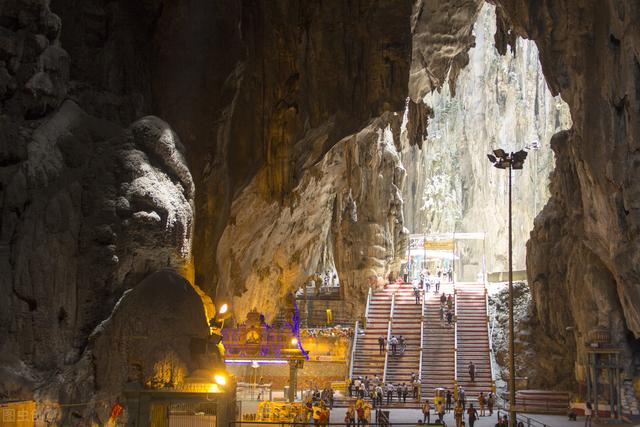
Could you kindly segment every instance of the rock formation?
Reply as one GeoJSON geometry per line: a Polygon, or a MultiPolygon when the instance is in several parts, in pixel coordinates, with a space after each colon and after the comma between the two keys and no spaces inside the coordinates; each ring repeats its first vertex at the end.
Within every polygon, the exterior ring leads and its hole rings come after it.
{"type": "MultiPolygon", "coordinates": [[[[527,1],[501,0],[497,2],[499,31],[496,37],[498,50],[504,51],[511,34],[535,40],[539,50],[542,68],[552,93],[561,95],[570,107],[573,125],[570,131],[557,134],[552,144],[556,157],[556,169],[551,178],[551,199],[537,219],[527,247],[527,267],[538,325],[555,345],[543,349],[545,353],[565,348],[577,361],[575,373],[579,380],[583,379],[584,347],[590,330],[597,326],[610,327],[615,343],[624,347],[628,356],[624,378],[637,378],[635,357],[630,357],[640,335],[640,311],[638,307],[638,261],[640,236],[637,232],[640,215],[637,204],[638,181],[634,178],[637,162],[636,147],[640,138],[638,120],[640,102],[638,5],[632,2],[564,1],[543,3],[532,9],[527,1]],[[573,326],[573,337],[567,338],[567,326],[573,326]]],[[[575,372],[567,370],[564,375],[571,376],[575,372]]]]}
{"type": "MultiPolygon", "coordinates": [[[[513,215],[514,223],[514,268],[521,271],[525,266],[525,244],[533,225],[533,220],[549,198],[548,176],[553,167],[553,154],[549,142],[553,134],[571,125],[568,108],[559,97],[553,97],[546,86],[534,42],[517,39],[517,57],[510,52],[500,56],[494,46],[496,26],[495,7],[486,3],[478,15],[474,28],[475,44],[468,52],[468,64],[460,71],[450,90],[448,85],[425,96],[423,101],[433,112],[428,124],[428,136],[420,148],[416,145],[404,144],[403,162],[408,172],[407,184],[404,189],[406,227],[413,233],[468,232],[487,232],[485,245],[487,272],[508,270],[507,237],[507,173],[493,168],[485,156],[495,148],[503,148],[515,151],[527,147],[530,151],[525,170],[514,173],[513,215]]],[[[482,254],[477,252],[476,257],[482,260],[482,254]]]]}
{"type": "MultiPolygon", "coordinates": [[[[408,143],[421,145],[431,111],[421,101],[425,94],[449,81],[451,94],[468,58],[472,27],[483,2],[477,0],[316,2],[288,0],[262,1],[191,1],[5,0],[0,6],[0,182],[3,187],[0,283],[6,297],[0,304],[0,343],[13,379],[1,381],[2,393],[29,392],[43,377],[85,362],[92,330],[111,315],[117,301],[152,272],[168,266],[182,272],[210,295],[235,296],[239,315],[265,295],[272,315],[279,296],[296,289],[322,253],[331,254],[351,299],[363,294],[368,276],[392,270],[403,241],[402,186],[404,171],[399,161],[401,113],[408,99],[408,143]],[[300,241],[285,240],[299,231],[300,241]],[[183,154],[176,133],[187,147],[183,154]]],[[[558,170],[552,178],[552,196],[534,231],[528,262],[539,324],[557,342],[568,321],[593,323],[576,291],[587,276],[596,305],[621,313],[610,322],[623,322],[636,337],[640,332],[640,313],[637,308],[637,210],[633,177],[638,126],[637,6],[631,3],[566,0],[540,3],[523,0],[496,0],[498,15],[497,47],[502,53],[517,34],[537,41],[543,72],[554,96],[560,93],[570,106],[575,125],[558,139],[558,170]],[[575,310],[560,319],[556,301],[570,301],[575,310]],[[595,262],[591,268],[575,270],[582,255],[595,262]],[[545,307],[542,294],[557,296],[545,307]]]]}
{"type": "MultiPolygon", "coordinates": [[[[317,161],[315,155],[304,166],[301,182],[293,189],[287,205],[283,206],[276,201],[269,202],[260,197],[259,186],[262,178],[259,174],[242,192],[231,207],[231,219],[220,240],[217,255],[220,278],[218,294],[233,297],[233,305],[241,319],[254,307],[269,316],[276,315],[286,295],[305,283],[317,270],[323,255],[335,262],[345,294],[346,313],[356,317],[362,312],[371,278],[385,277],[394,265],[397,270],[406,250],[406,231],[404,227],[401,192],[405,175],[399,159],[388,122],[396,117],[392,114],[387,114],[360,132],[340,141],[317,161]]],[[[327,135],[320,132],[318,141],[311,141],[319,150],[324,144],[327,135]]]]}

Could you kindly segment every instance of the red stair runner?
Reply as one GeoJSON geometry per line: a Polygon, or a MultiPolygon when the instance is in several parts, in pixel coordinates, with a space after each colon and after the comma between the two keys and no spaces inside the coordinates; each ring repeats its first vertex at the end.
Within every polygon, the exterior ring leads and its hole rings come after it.
{"type": "Polygon", "coordinates": [[[457,296],[457,376],[458,384],[462,386],[465,391],[467,400],[476,400],[481,390],[485,395],[491,390],[492,382],[489,342],[487,326],[487,316],[485,296],[485,286],[481,283],[464,283],[456,284],[457,296]],[[468,365],[471,360],[475,366],[475,381],[471,382],[468,365]]]}

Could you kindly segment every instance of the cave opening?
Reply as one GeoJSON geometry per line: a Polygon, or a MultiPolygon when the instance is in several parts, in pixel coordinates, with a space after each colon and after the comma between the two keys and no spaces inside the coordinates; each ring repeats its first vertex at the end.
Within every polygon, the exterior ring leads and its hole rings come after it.
{"type": "MultiPolygon", "coordinates": [[[[519,375],[530,379],[517,387],[570,391],[574,409],[593,391],[613,400],[606,375],[591,376],[596,349],[618,351],[624,366],[616,371],[624,385],[624,414],[638,413],[640,322],[638,164],[640,76],[637,43],[639,9],[635,2],[588,0],[383,0],[369,1],[235,0],[149,1],[9,0],[0,7],[0,273],[0,400],[35,411],[42,421],[56,425],[100,425],[112,416],[146,413],[137,403],[168,393],[195,392],[197,401],[213,390],[233,399],[234,379],[247,383],[237,396],[255,398],[261,375],[270,376],[272,390],[284,397],[285,385],[295,400],[292,372],[301,367],[299,385],[322,382],[348,393],[347,379],[373,375],[395,384],[413,380],[420,399],[462,384],[472,397],[505,378],[505,296],[491,278],[485,295],[484,276],[501,278],[506,268],[506,174],[491,167],[484,156],[494,148],[530,150],[523,172],[514,172],[515,267],[529,282],[517,284],[519,375]],[[435,247],[423,252],[434,275],[420,286],[420,271],[408,271],[412,237],[478,234],[484,237],[451,252],[450,265],[463,256],[473,260],[455,281],[436,274],[448,266],[435,247]],[[463,343],[468,339],[483,350],[482,361],[463,343]],[[471,378],[469,362],[477,363],[477,381],[471,378]],[[388,347],[391,336],[404,337],[388,347]]],[[[199,410],[188,401],[157,405],[158,414],[199,410]]]]}

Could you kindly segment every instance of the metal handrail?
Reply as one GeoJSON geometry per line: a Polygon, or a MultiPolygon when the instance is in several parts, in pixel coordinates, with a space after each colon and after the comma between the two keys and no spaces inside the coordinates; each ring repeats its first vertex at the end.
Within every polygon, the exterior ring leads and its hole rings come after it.
{"type": "Polygon", "coordinates": [[[349,379],[353,378],[353,372],[355,357],[356,348],[357,344],[358,336],[359,322],[360,321],[356,320],[354,328],[354,338],[352,342],[349,366],[349,373],[348,377],[349,379]]]}
{"type": "Polygon", "coordinates": [[[455,320],[454,327],[454,382],[457,383],[458,377],[457,361],[458,357],[458,313],[457,294],[457,290],[454,284],[454,316],[455,320]]]}
{"type": "Polygon", "coordinates": [[[395,302],[395,297],[396,293],[394,292],[392,296],[388,325],[387,336],[387,350],[385,353],[384,365],[383,370],[383,382],[386,382],[386,377],[388,361],[389,347],[389,341],[391,336],[392,320],[394,312],[395,302]]]}
{"type": "Polygon", "coordinates": [[[367,300],[365,310],[365,314],[364,318],[365,322],[364,323],[364,327],[366,328],[369,318],[369,313],[370,303],[372,295],[372,290],[371,286],[369,286],[367,300]]]}
{"type": "Polygon", "coordinates": [[[420,340],[419,363],[419,367],[418,378],[421,382],[422,378],[423,358],[424,334],[424,324],[426,315],[425,314],[425,309],[426,305],[425,302],[426,298],[426,294],[422,288],[421,291],[422,295],[421,314],[421,323],[420,340]]]}
{"type": "Polygon", "coordinates": [[[485,300],[485,310],[487,318],[487,328],[489,347],[489,352],[490,352],[489,356],[490,370],[492,387],[495,381],[494,375],[493,356],[493,350],[492,329],[490,326],[489,305],[488,300],[488,292],[486,286],[486,281],[484,286],[485,300]]]}
{"type": "MultiPolygon", "coordinates": [[[[516,413],[516,422],[521,421],[528,427],[552,427],[534,418],[528,416],[521,413],[516,413]]],[[[496,401],[496,408],[499,416],[500,409],[501,410],[509,414],[508,403],[500,396],[496,393],[494,394],[496,401]]]]}

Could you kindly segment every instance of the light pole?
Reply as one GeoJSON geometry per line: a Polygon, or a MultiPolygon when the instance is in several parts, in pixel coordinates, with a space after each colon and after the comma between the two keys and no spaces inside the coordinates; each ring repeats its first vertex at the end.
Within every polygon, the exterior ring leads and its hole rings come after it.
{"type": "Polygon", "coordinates": [[[515,355],[514,332],[514,302],[513,279],[512,250],[512,171],[523,169],[524,161],[527,156],[527,152],[523,150],[513,153],[508,154],[502,149],[495,149],[492,154],[488,154],[489,161],[498,169],[508,169],[509,174],[508,183],[508,233],[509,237],[508,244],[509,276],[509,370],[510,374],[509,383],[509,409],[510,427],[516,427],[515,394],[515,355]]]}

